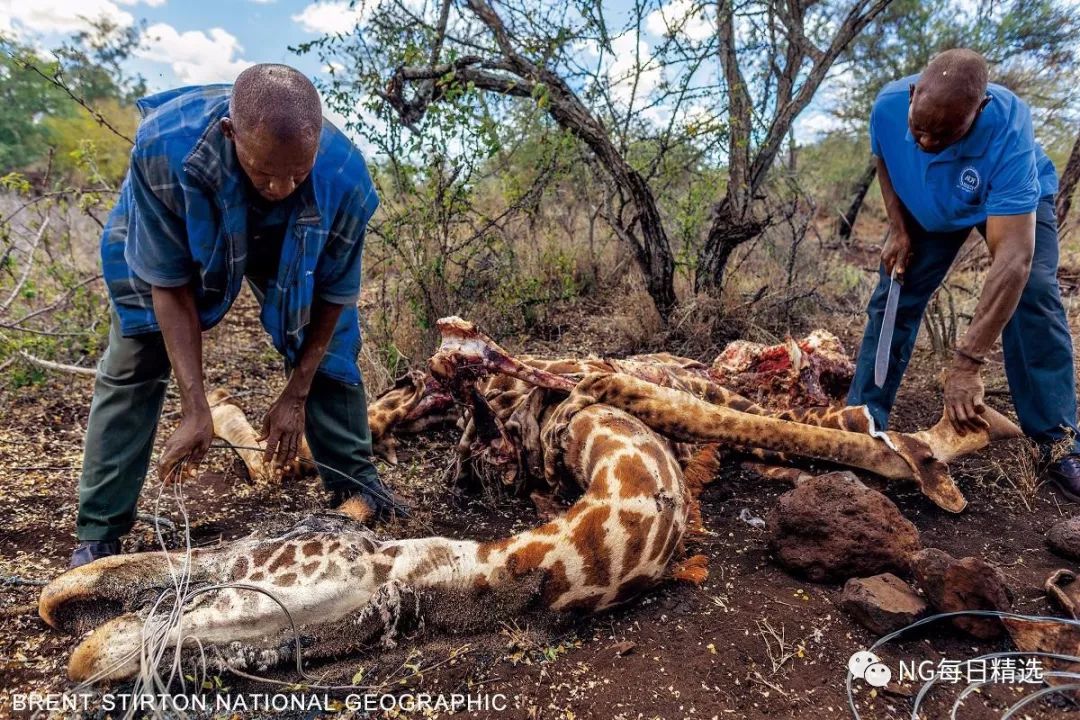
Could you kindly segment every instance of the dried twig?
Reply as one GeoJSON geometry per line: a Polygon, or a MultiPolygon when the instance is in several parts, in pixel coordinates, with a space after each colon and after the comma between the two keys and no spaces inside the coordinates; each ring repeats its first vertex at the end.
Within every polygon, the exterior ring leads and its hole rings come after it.
{"type": "Polygon", "coordinates": [[[33,266],[33,257],[49,223],[50,218],[46,217],[39,228],[29,251],[26,266],[21,277],[8,297],[0,306],[0,313],[5,312],[15,300],[29,276],[33,266]]]}
{"type": "Polygon", "coordinates": [[[46,369],[80,375],[92,377],[96,376],[96,370],[92,368],[88,368],[49,361],[35,356],[21,349],[19,354],[25,359],[33,364],[46,369]]]}

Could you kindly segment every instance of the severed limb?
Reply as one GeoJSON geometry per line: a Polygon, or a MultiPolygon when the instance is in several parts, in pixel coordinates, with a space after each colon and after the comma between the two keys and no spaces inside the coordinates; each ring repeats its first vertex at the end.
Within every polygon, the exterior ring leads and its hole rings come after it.
{"type": "MultiPolygon", "coordinates": [[[[231,397],[225,389],[217,388],[206,395],[213,421],[214,435],[231,445],[244,463],[252,482],[269,481],[276,476],[270,464],[264,460],[265,443],[258,440],[259,436],[246,417],[242,409],[231,402],[231,397]]],[[[287,464],[284,475],[291,477],[300,477],[306,468],[315,468],[310,462],[299,462],[295,460],[287,464]]],[[[301,444],[300,457],[309,461],[313,459],[310,450],[305,439],[301,444]]]]}
{"type": "Polygon", "coordinates": [[[1020,430],[1000,413],[988,408],[984,417],[988,427],[960,436],[944,419],[931,429],[913,434],[892,432],[876,434],[865,408],[843,408],[825,424],[849,429],[804,424],[813,415],[792,411],[771,415],[734,393],[713,391],[716,396],[700,399],[692,394],[623,374],[596,374],[578,382],[527,366],[510,355],[470,323],[455,317],[438,321],[444,342],[431,361],[432,372],[450,383],[489,372],[500,372],[537,386],[564,392],[573,390],[575,406],[603,402],[633,414],[655,430],[680,442],[720,442],[746,449],[758,448],[790,455],[829,461],[873,472],[886,478],[914,480],[925,495],[945,510],[960,512],[967,504],[943,464],[960,455],[980,449],[992,441],[1021,436],[1020,430]]]}

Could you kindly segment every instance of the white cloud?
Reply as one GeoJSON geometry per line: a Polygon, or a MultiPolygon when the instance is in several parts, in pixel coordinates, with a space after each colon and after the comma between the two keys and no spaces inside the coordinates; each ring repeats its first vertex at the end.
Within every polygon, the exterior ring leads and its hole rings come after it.
{"type": "Polygon", "coordinates": [[[712,9],[700,0],[673,0],[648,14],[646,18],[646,30],[658,36],[667,36],[677,34],[694,42],[704,41],[716,33],[716,22],[712,9]]]}
{"type": "Polygon", "coordinates": [[[637,40],[633,32],[626,32],[612,40],[611,46],[613,59],[606,69],[613,99],[627,105],[633,100],[638,104],[660,85],[662,78],[661,69],[653,60],[649,45],[643,40],[637,40]]]}
{"type": "Polygon", "coordinates": [[[819,111],[808,111],[799,116],[794,123],[795,136],[799,142],[813,142],[830,132],[841,128],[842,124],[835,116],[819,111]]]}
{"type": "Polygon", "coordinates": [[[173,72],[181,82],[195,84],[215,82],[232,82],[242,70],[254,64],[237,56],[243,49],[236,37],[221,28],[212,28],[207,31],[194,31],[178,32],[173,26],[163,23],[157,23],[147,28],[134,54],[142,59],[169,64],[173,72]]]}
{"type": "Polygon", "coordinates": [[[76,3],[69,0],[0,0],[0,30],[20,37],[28,31],[32,33],[51,33],[66,34],[86,29],[90,26],[90,20],[105,19],[120,27],[130,27],[134,21],[134,17],[110,0],[82,0],[76,3]]]}
{"type": "Polygon", "coordinates": [[[351,7],[348,0],[329,0],[312,3],[306,6],[300,13],[291,16],[292,20],[300,24],[306,32],[321,34],[346,34],[353,31],[362,18],[363,12],[363,2],[351,7]]]}
{"type": "Polygon", "coordinates": [[[123,5],[136,5],[141,3],[151,7],[158,7],[164,5],[167,0],[116,0],[123,5]]]}

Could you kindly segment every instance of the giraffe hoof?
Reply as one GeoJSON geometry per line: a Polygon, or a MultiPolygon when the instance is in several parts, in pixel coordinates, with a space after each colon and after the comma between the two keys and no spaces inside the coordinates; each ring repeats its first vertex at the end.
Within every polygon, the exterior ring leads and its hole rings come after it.
{"type": "Polygon", "coordinates": [[[696,585],[702,584],[708,578],[708,571],[707,567],[708,561],[707,556],[699,554],[676,563],[671,570],[671,575],[675,580],[696,585]]]}

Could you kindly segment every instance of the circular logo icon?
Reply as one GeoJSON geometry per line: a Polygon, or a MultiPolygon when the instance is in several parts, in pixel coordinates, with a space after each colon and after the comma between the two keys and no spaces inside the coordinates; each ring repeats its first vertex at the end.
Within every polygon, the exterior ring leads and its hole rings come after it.
{"type": "Polygon", "coordinates": [[[865,679],[865,674],[868,667],[877,664],[881,664],[879,658],[871,652],[863,650],[855,653],[849,658],[848,665],[849,672],[855,677],[859,679],[865,679]]]}
{"type": "Polygon", "coordinates": [[[891,669],[881,662],[874,662],[865,669],[864,676],[864,680],[873,687],[878,688],[882,688],[888,685],[891,680],[891,669]]]}
{"type": "Polygon", "coordinates": [[[974,192],[978,189],[981,180],[978,172],[974,167],[968,166],[963,169],[959,177],[959,185],[961,189],[970,192],[974,192]]]}

